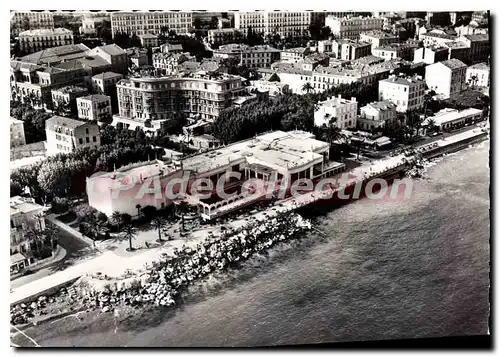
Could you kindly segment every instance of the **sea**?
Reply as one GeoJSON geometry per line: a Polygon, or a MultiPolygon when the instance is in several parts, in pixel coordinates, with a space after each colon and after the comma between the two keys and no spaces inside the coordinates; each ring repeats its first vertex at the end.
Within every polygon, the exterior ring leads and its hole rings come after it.
{"type": "Polygon", "coordinates": [[[440,159],[428,167],[422,178],[414,180],[412,196],[407,200],[372,202],[364,199],[312,218],[316,230],[295,241],[276,246],[266,253],[254,257],[228,272],[214,275],[190,288],[176,307],[137,312],[133,317],[120,318],[120,312],[100,318],[98,323],[65,319],[48,327],[30,330],[30,334],[41,346],[122,346],[161,347],[185,346],[234,347],[287,345],[488,334],[490,271],[490,179],[489,156],[490,145],[488,141],[440,159]]]}

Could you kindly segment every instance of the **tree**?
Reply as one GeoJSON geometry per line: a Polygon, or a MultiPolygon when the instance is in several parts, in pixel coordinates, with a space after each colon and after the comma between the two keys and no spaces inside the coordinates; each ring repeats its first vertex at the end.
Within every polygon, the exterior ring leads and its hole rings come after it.
{"type": "Polygon", "coordinates": [[[131,225],[132,224],[128,224],[123,227],[123,237],[129,241],[129,248],[127,248],[127,251],[133,251],[134,249],[132,245],[132,239],[135,239],[137,235],[137,233],[136,228],[131,225]]]}
{"type": "Polygon", "coordinates": [[[308,93],[309,93],[314,90],[314,89],[310,82],[306,82],[302,87],[302,91],[308,93]]]}
{"type": "Polygon", "coordinates": [[[138,220],[141,216],[140,212],[141,214],[140,208],[141,210],[141,206],[142,205],[138,204],[134,207],[137,209],[137,214],[138,220]]]}
{"type": "Polygon", "coordinates": [[[116,226],[119,231],[120,228],[121,223],[122,225],[122,216],[120,212],[118,211],[113,211],[111,218],[111,220],[112,224],[116,226]]]}
{"type": "Polygon", "coordinates": [[[432,133],[436,131],[436,129],[437,129],[435,120],[433,118],[429,118],[427,121],[427,132],[432,133]]]}
{"type": "Polygon", "coordinates": [[[180,201],[176,206],[177,211],[181,218],[181,226],[183,233],[185,230],[185,217],[184,217],[188,207],[188,203],[184,201],[180,201]]]}
{"type": "Polygon", "coordinates": [[[155,217],[152,223],[153,223],[153,227],[155,227],[158,231],[158,239],[157,241],[161,243],[162,242],[163,242],[161,235],[162,228],[163,230],[166,225],[166,222],[164,218],[160,216],[156,216],[158,217],[155,217]]]}

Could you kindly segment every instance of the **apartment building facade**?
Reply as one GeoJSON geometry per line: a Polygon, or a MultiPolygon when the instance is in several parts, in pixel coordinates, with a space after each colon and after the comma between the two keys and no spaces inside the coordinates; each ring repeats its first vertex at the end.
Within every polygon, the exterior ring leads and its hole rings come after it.
{"type": "Polygon", "coordinates": [[[466,82],[469,86],[478,87],[490,87],[490,66],[485,63],[480,63],[468,67],[466,71],[466,82]]]}
{"type": "Polygon", "coordinates": [[[303,36],[308,34],[310,23],[311,25],[311,12],[299,12],[277,11],[272,12],[260,11],[254,12],[234,12],[234,27],[242,32],[246,36],[250,26],[255,33],[263,33],[265,36],[269,34],[276,34],[286,38],[290,37],[294,38],[303,36]]]}
{"type": "Polygon", "coordinates": [[[466,35],[462,36],[459,40],[464,43],[470,48],[470,52],[469,63],[472,64],[483,62],[489,62],[491,52],[490,48],[489,35],[487,34],[476,34],[474,35],[466,35]]]}
{"type": "Polygon", "coordinates": [[[68,86],[51,90],[52,98],[53,108],[62,110],[69,113],[77,114],[77,98],[88,95],[88,90],[86,87],[72,86],[68,86]]]}
{"type": "Polygon", "coordinates": [[[403,44],[398,44],[395,43],[379,47],[372,50],[372,55],[389,60],[397,58],[401,58],[407,60],[414,60],[414,51],[418,49],[417,45],[403,44]]]}
{"type": "Polygon", "coordinates": [[[455,59],[451,59],[430,65],[425,68],[425,80],[429,89],[433,90],[444,98],[449,98],[453,95],[460,93],[463,90],[466,83],[466,74],[467,66],[459,60],[455,59]]]}
{"type": "Polygon", "coordinates": [[[24,31],[20,33],[18,38],[20,50],[27,54],[43,50],[47,48],[66,45],[70,45],[74,44],[73,34],[70,30],[63,28],[56,28],[54,29],[39,29],[24,31]]]}
{"type": "Polygon", "coordinates": [[[425,82],[422,78],[418,76],[405,78],[401,77],[392,76],[379,82],[379,101],[389,100],[395,104],[397,112],[405,112],[409,110],[415,110],[423,107],[424,103],[425,82]]]}
{"type": "Polygon", "coordinates": [[[375,30],[382,30],[384,22],[384,19],[371,17],[347,17],[339,18],[332,16],[328,16],[325,20],[325,26],[330,27],[333,37],[337,39],[349,39],[356,40],[360,39],[360,34],[363,32],[375,30]]]}
{"type": "Polygon", "coordinates": [[[250,46],[243,44],[228,44],[219,47],[219,49],[213,51],[213,57],[218,59],[231,58],[239,59],[239,65],[245,66],[249,68],[270,68],[272,63],[280,59],[280,51],[268,45],[254,46],[250,46]]]}
{"type": "Polygon", "coordinates": [[[218,29],[212,29],[208,30],[207,35],[207,41],[210,45],[214,45],[216,46],[233,43],[238,37],[241,33],[240,31],[234,28],[220,28],[218,29]]]}
{"type": "Polygon", "coordinates": [[[124,79],[117,84],[119,109],[119,116],[114,116],[118,122],[122,118],[142,122],[149,120],[164,120],[171,119],[180,114],[187,116],[197,116],[201,119],[213,119],[217,118],[221,110],[229,106],[232,100],[245,91],[241,77],[223,74],[198,72],[199,73],[189,73],[181,77],[176,76],[160,77],[147,77],[124,79]]]}
{"type": "Polygon", "coordinates": [[[111,97],[103,95],[98,94],[94,94],[88,96],[77,98],[76,103],[77,101],[78,118],[81,119],[87,120],[106,121],[111,120],[112,116],[111,97]]]}
{"type": "Polygon", "coordinates": [[[374,30],[372,31],[365,31],[359,34],[359,38],[360,36],[360,41],[369,43],[372,45],[372,49],[398,42],[400,38],[396,35],[382,31],[378,30],[374,30]]]}
{"type": "Polygon", "coordinates": [[[346,60],[352,60],[371,55],[371,44],[367,42],[356,41],[347,39],[332,40],[332,48],[331,52],[334,53],[337,59],[346,60]]]}
{"type": "Polygon", "coordinates": [[[189,35],[189,32],[193,26],[193,16],[191,12],[164,12],[158,11],[156,12],[113,12],[111,15],[111,27],[113,38],[119,33],[124,33],[130,36],[134,34],[138,36],[144,35],[148,33],[153,34],[159,34],[164,27],[174,31],[179,35],[189,35]]]}
{"type": "Polygon", "coordinates": [[[340,129],[355,128],[357,124],[357,113],[358,105],[356,98],[352,97],[351,100],[343,99],[339,93],[338,97],[333,97],[318,103],[318,110],[315,111],[314,116],[314,124],[319,127],[326,125],[328,126],[330,122],[340,129]]]}
{"type": "Polygon", "coordinates": [[[46,121],[47,151],[47,155],[55,155],[59,153],[70,153],[80,148],[91,147],[100,147],[100,134],[98,125],[86,122],[59,116],[54,116],[46,121]]]}
{"type": "Polygon", "coordinates": [[[11,11],[10,23],[11,25],[11,35],[18,36],[20,32],[29,30],[42,29],[50,29],[54,28],[54,21],[53,14],[48,11],[11,11]]]}
{"type": "Polygon", "coordinates": [[[366,105],[360,108],[360,115],[358,118],[358,127],[362,130],[375,130],[383,128],[389,123],[391,123],[395,121],[397,117],[397,105],[389,100],[383,100],[369,103],[366,105]]]}

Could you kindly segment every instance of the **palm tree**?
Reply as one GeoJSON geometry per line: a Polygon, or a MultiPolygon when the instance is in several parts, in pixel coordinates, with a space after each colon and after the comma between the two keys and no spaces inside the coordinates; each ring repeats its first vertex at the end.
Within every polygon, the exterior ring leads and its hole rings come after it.
{"type": "Polygon", "coordinates": [[[308,93],[309,93],[314,90],[314,89],[310,82],[306,82],[302,87],[302,91],[308,93]]]}
{"type": "Polygon", "coordinates": [[[135,239],[136,235],[137,237],[137,232],[135,227],[130,224],[128,224],[123,227],[123,235],[124,239],[128,239],[129,243],[129,248],[126,249],[129,251],[133,251],[134,249],[132,246],[132,239],[135,239]]]}
{"type": "Polygon", "coordinates": [[[183,201],[180,201],[176,207],[181,217],[181,224],[182,230],[184,233],[185,229],[185,221],[184,216],[187,210],[188,205],[187,202],[183,201]]]}
{"type": "Polygon", "coordinates": [[[140,217],[140,212],[141,206],[142,205],[138,204],[134,207],[137,209],[138,213],[137,216],[139,220],[140,217]]]}
{"type": "Polygon", "coordinates": [[[434,132],[436,129],[436,124],[434,119],[430,118],[427,121],[427,132],[434,132]]]}
{"type": "Polygon", "coordinates": [[[118,211],[114,211],[112,214],[111,218],[112,224],[116,226],[119,231],[120,227],[120,226],[122,222],[122,216],[120,212],[118,211]]]}
{"type": "Polygon", "coordinates": [[[152,222],[154,227],[158,230],[158,239],[157,241],[161,243],[162,242],[163,242],[161,235],[161,232],[164,227],[165,227],[166,223],[166,222],[163,217],[159,216],[156,216],[152,222]]]}

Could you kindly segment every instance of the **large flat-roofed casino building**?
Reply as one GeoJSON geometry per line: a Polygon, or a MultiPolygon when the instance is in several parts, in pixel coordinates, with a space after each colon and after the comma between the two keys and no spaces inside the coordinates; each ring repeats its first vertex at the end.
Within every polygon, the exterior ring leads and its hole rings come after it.
{"type": "Polygon", "coordinates": [[[160,209],[172,204],[172,197],[166,197],[165,190],[175,193],[179,192],[184,183],[183,196],[191,205],[196,205],[202,218],[209,220],[265,199],[268,193],[267,184],[271,182],[278,187],[284,179],[289,184],[300,178],[306,178],[315,180],[342,172],[345,168],[345,164],[329,161],[329,144],[315,139],[313,134],[302,131],[274,131],[208,152],[168,163],[158,160],[130,165],[109,173],[105,173],[87,179],[87,192],[90,205],[109,216],[115,211],[137,215],[137,203],[144,207],[150,205],[160,209]],[[214,183],[210,198],[201,198],[191,193],[192,183],[199,178],[208,178],[214,183]],[[223,191],[232,197],[224,200],[215,193],[218,180],[229,172],[239,173],[241,178],[228,178],[225,182],[223,191]],[[249,195],[245,190],[243,183],[252,178],[261,179],[266,189],[249,195]],[[153,178],[159,179],[162,191],[161,197],[155,197],[154,193],[137,194],[149,187],[154,187],[153,178]]]}

